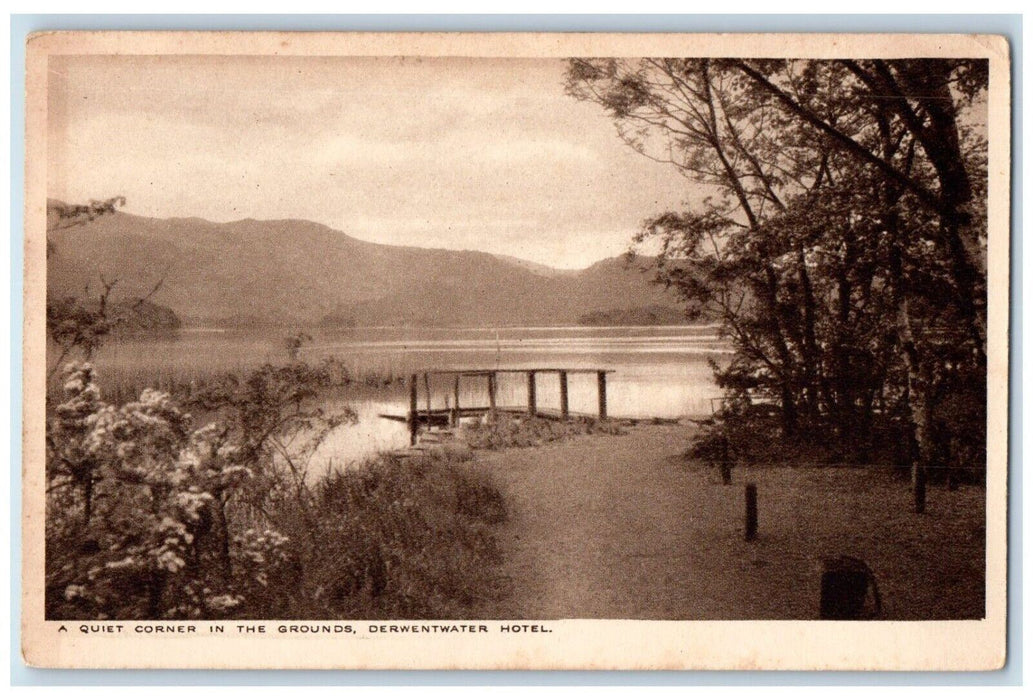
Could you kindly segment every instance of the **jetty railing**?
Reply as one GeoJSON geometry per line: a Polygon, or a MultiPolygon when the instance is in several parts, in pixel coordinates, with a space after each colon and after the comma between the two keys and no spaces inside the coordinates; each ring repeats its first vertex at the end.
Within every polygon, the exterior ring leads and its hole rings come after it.
{"type": "MultiPolygon", "coordinates": [[[[571,415],[569,405],[568,376],[572,374],[596,374],[597,380],[598,419],[607,419],[607,375],[614,370],[593,368],[533,368],[529,369],[465,369],[427,370],[409,375],[409,404],[407,413],[404,419],[408,424],[411,444],[416,444],[420,427],[438,425],[456,427],[462,417],[486,417],[493,422],[500,413],[519,413],[534,417],[540,416],[555,417],[561,420],[568,420],[571,415]],[[497,405],[498,376],[502,374],[524,374],[527,378],[527,407],[504,407],[497,405]],[[552,373],[558,374],[560,405],[558,415],[554,416],[539,408],[537,400],[537,375],[552,373]],[[487,392],[487,405],[460,406],[460,381],[463,377],[484,379],[487,392]],[[443,408],[433,408],[431,378],[436,376],[449,376],[453,378],[451,403],[443,408]],[[421,410],[419,406],[419,385],[421,381],[424,387],[425,408],[421,410]]],[[[401,416],[381,414],[384,419],[403,420],[401,416]]]]}

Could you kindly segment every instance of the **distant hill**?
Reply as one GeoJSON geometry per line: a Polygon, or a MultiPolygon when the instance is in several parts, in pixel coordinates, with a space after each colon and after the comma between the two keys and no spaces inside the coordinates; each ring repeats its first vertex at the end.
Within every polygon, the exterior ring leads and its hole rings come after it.
{"type": "Polygon", "coordinates": [[[670,325],[683,324],[687,321],[685,313],[680,309],[669,306],[654,305],[652,306],[614,309],[603,311],[595,311],[579,316],[577,320],[580,325],[600,326],[657,325],[670,325]]]}
{"type": "Polygon", "coordinates": [[[246,324],[325,324],[338,319],[359,325],[467,326],[471,325],[572,324],[585,315],[620,308],[679,306],[672,292],[652,283],[655,267],[650,259],[640,258],[627,263],[623,257],[607,259],[580,271],[558,270],[527,261],[480,252],[393,246],[365,242],[320,224],[298,220],[215,222],[194,218],[154,219],[119,212],[49,233],[48,292],[56,295],[80,294],[85,286],[98,287],[98,275],[120,280],[116,290],[125,300],[146,295],[158,280],[165,280],[151,301],[170,308],[189,323],[215,325],[235,318],[246,324]]]}
{"type": "Polygon", "coordinates": [[[503,261],[523,268],[540,275],[548,277],[575,277],[579,274],[580,270],[553,268],[543,264],[534,262],[511,256],[499,254],[494,254],[496,258],[503,261]]]}

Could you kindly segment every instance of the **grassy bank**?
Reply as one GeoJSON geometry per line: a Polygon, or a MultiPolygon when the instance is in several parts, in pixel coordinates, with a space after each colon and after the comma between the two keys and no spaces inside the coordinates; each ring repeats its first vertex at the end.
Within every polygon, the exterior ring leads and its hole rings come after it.
{"type": "Polygon", "coordinates": [[[582,417],[574,417],[566,421],[551,420],[542,418],[518,417],[502,413],[494,422],[480,422],[464,425],[461,435],[463,442],[474,449],[497,450],[512,447],[534,447],[580,435],[598,434],[619,435],[625,432],[624,428],[616,421],[582,417]]]}
{"type": "Polygon", "coordinates": [[[466,454],[438,452],[404,460],[378,456],[359,469],[330,473],[317,481],[305,502],[289,501],[269,514],[269,522],[293,541],[287,577],[267,589],[266,595],[250,601],[234,614],[248,618],[332,619],[460,619],[476,617],[475,611],[505,594],[505,581],[497,574],[501,558],[495,539],[495,528],[507,519],[505,506],[489,475],[470,470],[466,454]]]}

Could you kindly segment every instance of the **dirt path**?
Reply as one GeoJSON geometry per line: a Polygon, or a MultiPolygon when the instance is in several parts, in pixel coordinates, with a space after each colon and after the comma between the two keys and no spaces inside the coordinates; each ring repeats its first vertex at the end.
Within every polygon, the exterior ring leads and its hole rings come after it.
{"type": "Polygon", "coordinates": [[[842,474],[736,472],[734,485],[722,486],[716,472],[680,459],[695,429],[684,425],[638,426],[622,436],[584,436],[539,447],[478,454],[477,463],[494,474],[508,502],[511,516],[499,535],[513,592],[490,617],[534,619],[591,618],[675,619],[743,619],[810,618],[817,614],[820,556],[845,553],[864,556],[880,576],[889,617],[981,616],[981,488],[930,493],[931,514],[923,522],[907,516],[907,491],[892,482],[878,487],[846,483],[842,474]],[[756,543],[744,543],[742,536],[742,481],[747,478],[759,484],[762,534],[756,543]],[[928,581],[941,581],[949,590],[932,590],[928,581]]]}

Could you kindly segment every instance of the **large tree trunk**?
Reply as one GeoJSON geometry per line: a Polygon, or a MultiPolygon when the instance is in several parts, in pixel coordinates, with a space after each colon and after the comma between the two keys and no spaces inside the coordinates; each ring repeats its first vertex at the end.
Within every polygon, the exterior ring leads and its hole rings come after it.
{"type": "Polygon", "coordinates": [[[777,300],[777,277],[770,263],[765,263],[765,280],[762,292],[762,297],[770,324],[770,339],[774,343],[779,366],[778,384],[783,437],[789,438],[796,435],[798,427],[798,413],[793,383],[793,359],[784,335],[777,300]]]}
{"type": "MultiPolygon", "coordinates": [[[[934,417],[933,382],[932,370],[927,362],[923,362],[909,309],[906,281],[902,272],[899,250],[895,247],[889,268],[892,276],[897,314],[898,333],[907,371],[908,404],[913,432],[915,449],[909,451],[912,467],[912,484],[914,492],[914,509],[918,514],[925,511],[925,499],[926,469],[934,460],[935,446],[933,433],[934,417]]],[[[888,219],[895,224],[895,217],[891,215],[888,219]]]]}
{"type": "Polygon", "coordinates": [[[875,71],[882,83],[900,99],[889,102],[889,107],[900,116],[923,149],[936,172],[939,188],[940,243],[947,256],[956,288],[956,300],[975,348],[976,358],[980,366],[985,366],[986,307],[984,298],[985,280],[985,261],[983,247],[975,230],[968,207],[973,198],[973,185],[966,170],[957,121],[957,112],[950,86],[952,67],[950,62],[939,60],[913,60],[888,63],[881,61],[874,61],[875,71]],[[924,118],[919,118],[908,100],[914,100],[924,118]]]}
{"type": "Polygon", "coordinates": [[[804,370],[806,390],[805,405],[809,419],[815,420],[820,416],[819,399],[819,377],[822,373],[820,355],[816,338],[816,302],[809,272],[807,268],[806,253],[802,245],[797,248],[797,258],[803,305],[803,324],[802,333],[804,356],[802,366],[804,370]]]}
{"type": "Polygon", "coordinates": [[[836,347],[832,349],[835,359],[835,375],[833,382],[835,389],[835,404],[833,412],[836,422],[838,436],[841,440],[846,439],[850,432],[856,428],[854,412],[854,397],[857,389],[852,385],[851,368],[851,359],[846,350],[853,290],[848,271],[854,264],[856,256],[852,240],[848,238],[845,242],[843,260],[837,274],[836,284],[837,294],[836,323],[836,347]]]}

